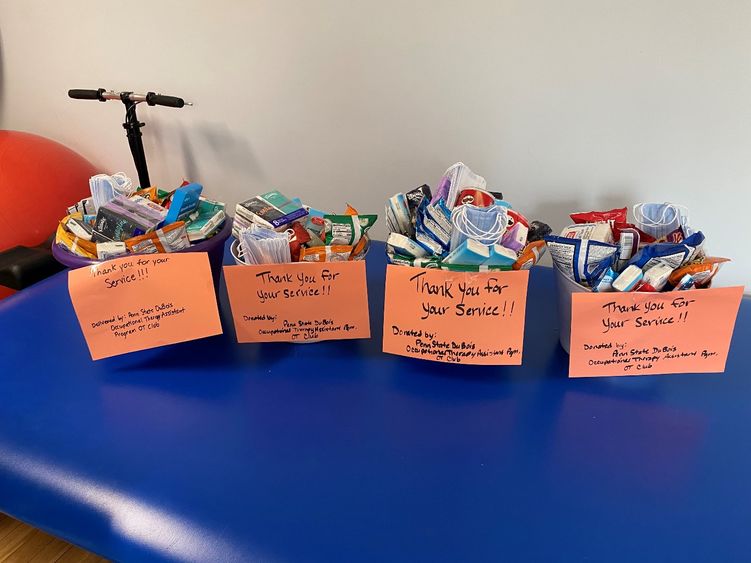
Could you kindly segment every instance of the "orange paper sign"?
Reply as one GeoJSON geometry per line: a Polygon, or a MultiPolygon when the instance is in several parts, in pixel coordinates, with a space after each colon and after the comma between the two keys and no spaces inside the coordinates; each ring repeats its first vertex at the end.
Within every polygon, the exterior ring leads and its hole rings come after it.
{"type": "Polygon", "coordinates": [[[225,266],[224,271],[238,342],[258,342],[285,341],[306,342],[323,340],[369,338],[370,332],[365,263],[361,261],[322,263],[299,263],[225,266]]]}
{"type": "Polygon", "coordinates": [[[383,340],[383,352],[450,363],[501,365],[521,365],[522,356],[528,276],[529,271],[464,273],[389,265],[386,276],[383,340]]]}
{"type": "Polygon", "coordinates": [[[656,293],[635,292],[621,293],[572,293],[572,315],[569,377],[612,376],[655,374],[723,372],[744,287],[723,288],[656,293]]]}
{"type": "Polygon", "coordinates": [[[222,333],[207,253],[180,253],[139,255],[110,260],[99,264],[70,271],[68,275],[69,294],[93,360],[209,336],[222,333]]]}

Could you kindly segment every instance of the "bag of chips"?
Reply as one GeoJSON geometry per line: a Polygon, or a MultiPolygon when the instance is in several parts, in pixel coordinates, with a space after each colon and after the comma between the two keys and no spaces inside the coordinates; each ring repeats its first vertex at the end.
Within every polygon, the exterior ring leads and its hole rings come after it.
{"type": "Polygon", "coordinates": [[[607,211],[601,211],[579,212],[570,214],[570,218],[575,224],[586,223],[594,223],[610,221],[624,223],[627,221],[627,207],[618,208],[607,211]]]}

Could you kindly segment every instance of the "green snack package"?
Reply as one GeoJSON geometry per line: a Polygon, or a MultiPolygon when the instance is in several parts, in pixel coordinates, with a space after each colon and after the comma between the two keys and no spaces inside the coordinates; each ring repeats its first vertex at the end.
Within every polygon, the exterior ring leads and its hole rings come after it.
{"type": "Polygon", "coordinates": [[[441,260],[434,256],[418,258],[407,256],[393,252],[387,252],[388,259],[391,264],[408,266],[422,268],[439,268],[441,260]]]}
{"type": "Polygon", "coordinates": [[[441,262],[439,267],[443,270],[458,272],[475,272],[498,271],[512,271],[512,265],[474,265],[452,264],[441,262]]]}
{"type": "Polygon", "coordinates": [[[375,223],[377,219],[377,215],[330,215],[328,214],[324,216],[325,233],[325,245],[355,245],[362,237],[375,223]]]}

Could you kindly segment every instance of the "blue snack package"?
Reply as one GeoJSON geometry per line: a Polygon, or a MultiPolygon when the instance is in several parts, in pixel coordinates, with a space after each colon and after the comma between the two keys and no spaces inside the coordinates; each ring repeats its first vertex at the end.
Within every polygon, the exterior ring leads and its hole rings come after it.
{"type": "Polygon", "coordinates": [[[612,267],[607,269],[601,278],[592,287],[592,292],[609,292],[614,291],[612,285],[615,280],[618,276],[618,274],[612,267]]]}
{"type": "Polygon", "coordinates": [[[617,245],[586,239],[576,239],[552,235],[544,237],[554,263],[561,273],[580,284],[591,287],[596,284],[607,270],[613,266],[617,257],[617,245]]]}
{"type": "Polygon", "coordinates": [[[452,230],[453,226],[451,222],[451,210],[449,210],[444,200],[440,199],[436,203],[428,205],[425,211],[427,216],[434,221],[446,232],[450,234],[452,230]]]}
{"type": "Polygon", "coordinates": [[[645,271],[659,263],[663,263],[674,269],[691,260],[697,252],[701,252],[704,236],[702,232],[698,231],[680,243],[655,243],[644,246],[634,255],[628,263],[630,265],[634,265],[645,271]]]}
{"type": "Polygon", "coordinates": [[[415,237],[416,241],[428,250],[429,253],[438,256],[445,256],[449,248],[450,238],[450,234],[444,230],[441,226],[427,215],[427,211],[429,204],[427,198],[424,197],[416,211],[415,232],[415,237]]]}
{"type": "Polygon", "coordinates": [[[167,225],[177,221],[186,220],[190,215],[196,211],[199,205],[201,192],[203,188],[201,184],[192,183],[176,189],[173,193],[169,209],[167,214],[163,221],[163,225],[167,225]]]}

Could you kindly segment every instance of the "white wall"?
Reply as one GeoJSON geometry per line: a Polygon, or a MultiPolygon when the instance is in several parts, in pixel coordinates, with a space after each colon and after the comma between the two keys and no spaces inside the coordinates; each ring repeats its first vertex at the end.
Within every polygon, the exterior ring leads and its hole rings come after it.
{"type": "Polygon", "coordinates": [[[747,0],[544,0],[392,1],[147,1],[110,2],[6,0],[0,4],[1,61],[0,127],[32,131],[57,139],[84,154],[105,170],[134,172],[121,126],[121,105],[69,100],[67,88],[104,88],[160,91],[195,101],[193,109],[141,108],[152,179],[162,186],[173,187],[185,176],[205,184],[207,192],[231,203],[273,187],[323,208],[340,209],[346,200],[363,210],[380,212],[387,195],[427,182],[434,186],[444,169],[457,160],[465,161],[526,214],[562,228],[568,211],[666,199],[690,206],[694,224],[706,231],[711,252],[736,259],[721,275],[723,283],[751,283],[748,221],[751,181],[751,3],[747,0]]]}

